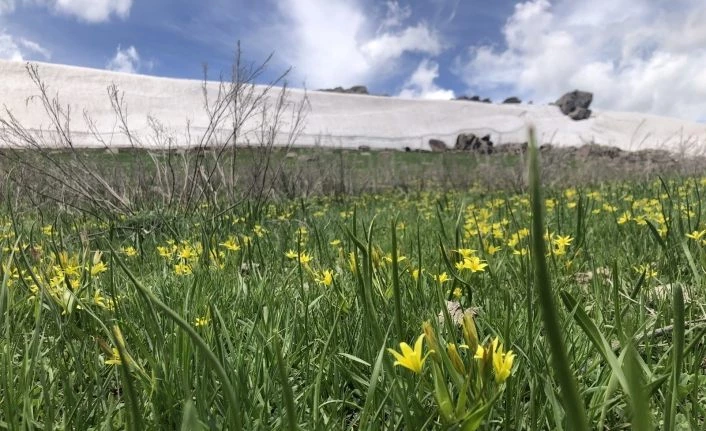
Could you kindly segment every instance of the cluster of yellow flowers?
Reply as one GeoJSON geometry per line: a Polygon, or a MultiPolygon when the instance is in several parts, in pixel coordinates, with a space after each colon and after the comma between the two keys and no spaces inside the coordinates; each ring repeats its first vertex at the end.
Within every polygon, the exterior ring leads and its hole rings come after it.
{"type": "Polygon", "coordinates": [[[417,338],[413,347],[405,342],[399,343],[399,351],[391,348],[387,349],[394,359],[394,364],[420,375],[424,374],[425,364],[428,358],[432,358],[431,376],[434,387],[429,389],[433,394],[441,417],[447,425],[458,425],[462,429],[486,415],[504,389],[505,382],[511,376],[516,356],[512,351],[506,351],[503,345],[496,337],[484,345],[480,343],[472,313],[466,311],[463,316],[462,329],[465,344],[441,341],[429,320],[423,324],[423,332],[417,338]],[[426,354],[424,350],[425,340],[427,345],[426,354]]]}

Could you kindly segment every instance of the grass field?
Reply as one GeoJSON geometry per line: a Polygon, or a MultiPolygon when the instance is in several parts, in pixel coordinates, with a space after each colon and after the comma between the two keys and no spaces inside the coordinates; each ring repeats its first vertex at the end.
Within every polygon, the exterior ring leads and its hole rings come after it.
{"type": "Polygon", "coordinates": [[[701,206],[706,179],[685,177],[680,179],[607,183],[597,186],[540,189],[535,183],[528,194],[473,188],[457,191],[392,192],[333,198],[326,196],[281,200],[256,207],[245,203],[225,211],[212,202],[190,212],[152,213],[100,219],[71,211],[18,211],[8,202],[0,219],[2,274],[0,296],[0,429],[186,429],[483,429],[524,430],[633,429],[706,429],[705,343],[706,209],[701,206]]]}

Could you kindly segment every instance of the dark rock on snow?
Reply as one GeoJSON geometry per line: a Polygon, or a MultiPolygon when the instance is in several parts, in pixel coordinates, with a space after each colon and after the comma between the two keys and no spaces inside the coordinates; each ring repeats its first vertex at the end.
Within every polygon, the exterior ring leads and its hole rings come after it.
{"type": "Polygon", "coordinates": [[[503,102],[503,104],[520,104],[521,102],[522,101],[518,98],[513,96],[506,98],[503,102]]]}
{"type": "Polygon", "coordinates": [[[491,154],[493,151],[493,143],[490,138],[490,135],[479,137],[474,134],[470,133],[468,134],[462,134],[458,135],[455,146],[455,150],[468,151],[472,151],[484,154],[491,154]]]}
{"type": "Polygon", "coordinates": [[[446,144],[444,141],[437,139],[430,139],[429,141],[429,145],[432,151],[435,152],[443,152],[447,150],[448,149],[446,144]]]}
{"type": "Polygon", "coordinates": [[[593,98],[593,93],[577,90],[565,94],[558,99],[555,103],[560,109],[563,114],[566,115],[575,120],[582,120],[590,117],[591,112],[589,108],[593,98]]]}
{"type": "Polygon", "coordinates": [[[581,107],[577,107],[567,115],[572,119],[576,121],[587,119],[590,117],[592,110],[581,107]]]}
{"type": "Polygon", "coordinates": [[[358,85],[345,89],[341,86],[329,89],[321,89],[320,91],[339,93],[348,94],[352,94],[369,95],[367,87],[362,85],[358,85]]]}

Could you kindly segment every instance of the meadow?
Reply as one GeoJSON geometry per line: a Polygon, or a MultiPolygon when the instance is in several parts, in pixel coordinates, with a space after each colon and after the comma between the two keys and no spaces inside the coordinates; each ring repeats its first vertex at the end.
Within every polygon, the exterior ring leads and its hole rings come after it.
{"type": "Polygon", "coordinates": [[[706,427],[704,279],[706,231],[702,194],[706,178],[690,177],[613,182],[577,187],[541,187],[535,158],[530,158],[530,187],[524,192],[471,187],[454,190],[429,189],[250,201],[228,206],[206,200],[187,211],[176,209],[97,217],[70,206],[46,208],[19,207],[8,197],[0,219],[1,266],[0,305],[0,429],[185,429],[456,429],[460,430],[699,429],[706,427]]]}

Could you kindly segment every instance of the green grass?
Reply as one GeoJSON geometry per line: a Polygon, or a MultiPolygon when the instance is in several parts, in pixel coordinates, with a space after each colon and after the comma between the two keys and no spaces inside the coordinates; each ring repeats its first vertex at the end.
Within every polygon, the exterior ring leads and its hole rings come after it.
{"type": "Polygon", "coordinates": [[[277,202],[253,212],[246,203],[224,214],[211,204],[189,214],[136,216],[101,222],[77,214],[21,211],[5,206],[0,217],[2,275],[0,298],[0,429],[461,429],[462,412],[480,409],[475,420],[482,430],[577,429],[585,422],[593,429],[706,429],[704,274],[706,255],[699,232],[706,228],[699,195],[706,182],[696,177],[662,182],[614,183],[579,189],[532,189],[532,195],[472,190],[463,191],[373,194],[334,200],[322,197],[277,202]],[[493,372],[473,358],[474,351],[458,349],[467,374],[453,372],[454,358],[443,346],[448,342],[462,343],[464,333],[444,310],[446,299],[457,299],[465,310],[473,307],[480,344],[495,338],[516,354],[510,379],[500,384],[491,383],[493,372]],[[413,344],[429,320],[438,340],[425,339],[424,354],[436,341],[438,352],[428,358],[420,375],[395,365],[387,348],[398,349],[400,341],[413,344]],[[457,269],[461,249],[489,264],[484,270],[457,269]],[[325,269],[333,272],[332,284],[323,283],[325,269]],[[437,323],[442,311],[446,324],[437,323]],[[444,272],[450,280],[436,280],[444,272]]]}

